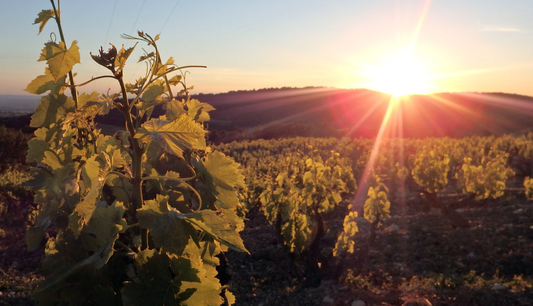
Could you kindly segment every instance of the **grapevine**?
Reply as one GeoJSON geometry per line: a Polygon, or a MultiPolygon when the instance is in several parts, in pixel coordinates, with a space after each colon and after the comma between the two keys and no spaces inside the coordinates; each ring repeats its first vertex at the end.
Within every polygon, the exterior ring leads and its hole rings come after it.
{"type": "Polygon", "coordinates": [[[324,216],[332,211],[342,200],[342,193],[353,193],[355,189],[355,182],[351,170],[342,166],[342,159],[338,153],[333,152],[330,158],[324,162],[317,154],[305,159],[294,156],[288,158],[291,162],[288,172],[283,172],[279,174],[274,182],[266,187],[261,196],[261,201],[267,219],[276,226],[278,232],[283,238],[284,243],[288,251],[295,254],[302,254],[309,250],[317,261],[321,250],[319,243],[320,239],[327,230],[324,223],[324,216]]]}
{"type": "Polygon", "coordinates": [[[81,305],[98,303],[104,305],[220,305],[225,301],[233,304],[235,297],[216,279],[220,253],[230,249],[247,252],[238,233],[245,225],[236,212],[241,205],[236,189],[244,187],[244,177],[237,162],[206,145],[204,124],[209,118],[210,105],[190,98],[183,76],[183,69],[200,66],[176,66],[172,57],[163,62],[157,44],[160,35],[153,37],[143,32],[125,38],[148,44],[154,50],[140,57],[147,67],[147,73],[132,84],[124,83],[126,63],[136,47],[101,49],[91,57],[98,64],[106,68],[110,73],[76,84],[72,68],[81,61],[76,40],[68,45],[63,34],[59,1],[51,0],[52,9],[41,11],[35,21],[41,33],[48,21],[56,20],[61,41],[47,41],[39,59],[47,64],[44,75],[39,76],[26,87],[27,92],[44,95],[31,121],[31,126],[37,128],[35,135],[28,143],[27,161],[35,164],[32,184],[39,210],[34,226],[28,229],[26,238],[29,250],[38,248],[52,223],[57,234],[46,241],[46,256],[40,271],[45,277],[32,296],[41,303],[49,305],[81,305]],[[125,129],[105,136],[95,124],[95,116],[108,114],[113,109],[120,111],[126,121],[125,129]],[[103,78],[113,79],[120,85],[120,92],[111,94],[79,93],[79,87],[103,78]],[[155,107],[161,107],[167,111],[163,116],[152,118],[155,107]],[[176,96],[171,90],[174,86],[184,87],[176,96]]]}

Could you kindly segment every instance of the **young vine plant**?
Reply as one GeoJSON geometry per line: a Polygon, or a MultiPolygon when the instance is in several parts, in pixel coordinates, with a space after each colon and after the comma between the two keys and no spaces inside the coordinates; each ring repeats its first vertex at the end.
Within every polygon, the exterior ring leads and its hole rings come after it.
{"type": "Polygon", "coordinates": [[[235,298],[217,279],[218,254],[229,249],[247,252],[238,233],[244,228],[243,219],[235,213],[240,204],[236,188],[244,186],[244,178],[237,163],[206,145],[204,124],[209,118],[210,105],[190,98],[182,70],[196,66],[177,67],[172,58],[163,62],[156,42],[159,37],[138,31],[138,36],[123,36],[152,47],[139,59],[147,65],[147,73],[130,85],[124,81],[126,63],[136,47],[118,49],[114,46],[91,55],[95,62],[107,69],[109,73],[79,84],[75,82],[73,67],[81,61],[76,40],[68,44],[63,34],[59,0],[51,0],[52,9],[41,11],[35,21],[41,33],[48,21],[56,21],[60,40],[46,42],[38,61],[46,62],[45,72],[27,85],[26,92],[43,95],[31,121],[31,126],[37,128],[35,135],[29,142],[27,161],[34,164],[34,177],[30,184],[35,192],[35,201],[39,208],[34,226],[28,229],[26,238],[29,250],[36,249],[47,235],[45,258],[39,271],[45,276],[33,296],[42,305],[220,305],[225,302],[233,305],[235,298]],[[107,114],[115,108],[124,116],[125,128],[112,135],[103,135],[95,123],[95,116],[107,114]],[[116,94],[80,93],[79,87],[104,78],[114,79],[121,88],[116,94]],[[157,118],[151,118],[155,107],[162,107],[167,113],[157,118]],[[172,90],[176,85],[184,88],[175,95],[172,90]]]}
{"type": "Polygon", "coordinates": [[[286,158],[292,162],[286,172],[280,172],[275,180],[266,186],[260,197],[267,220],[276,226],[277,231],[283,238],[284,243],[289,253],[301,254],[309,250],[313,256],[318,256],[322,250],[319,244],[321,238],[326,232],[324,217],[335,209],[342,201],[342,194],[355,192],[356,183],[350,168],[345,166],[345,162],[339,153],[332,152],[331,157],[324,161],[316,152],[311,152],[310,156],[305,158],[295,155],[286,158]]]}

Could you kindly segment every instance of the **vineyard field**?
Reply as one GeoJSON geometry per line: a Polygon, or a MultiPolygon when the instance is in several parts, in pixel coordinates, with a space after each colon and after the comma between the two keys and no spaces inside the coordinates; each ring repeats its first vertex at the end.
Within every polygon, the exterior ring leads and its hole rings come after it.
{"type": "MultiPolygon", "coordinates": [[[[249,254],[230,251],[225,254],[228,264],[218,276],[227,281],[236,298],[236,305],[349,305],[355,301],[363,301],[368,305],[401,305],[408,302],[430,305],[530,305],[533,301],[533,205],[528,199],[524,182],[531,174],[532,134],[518,136],[474,137],[459,139],[439,138],[420,140],[384,140],[373,155],[374,141],[369,139],[299,138],[234,142],[212,147],[230,156],[240,163],[246,178],[246,187],[240,191],[242,203],[240,213],[248,220],[241,235],[249,254]],[[338,178],[348,184],[340,193],[343,199],[321,214],[309,216],[307,228],[315,235],[293,237],[308,237],[309,242],[291,250],[287,244],[294,240],[284,238],[282,228],[287,219],[279,224],[266,219],[266,208],[270,205],[262,195],[265,189],[281,190],[280,174],[287,173],[287,179],[294,177],[291,194],[298,193],[298,171],[308,171],[311,165],[322,167],[352,172],[354,187],[348,176],[338,178]],[[338,238],[346,229],[342,222],[351,210],[356,213],[357,232],[344,237],[354,246],[352,251],[333,256],[338,238]],[[367,191],[380,184],[385,201],[373,217],[365,212],[373,202],[367,191]],[[431,181],[433,174],[422,179],[432,164],[442,170],[443,178],[431,181]],[[317,223],[314,219],[323,221],[321,233],[312,230],[317,223]],[[305,248],[313,246],[320,256],[314,256],[305,248]],[[475,184],[481,176],[483,180],[482,188],[475,184]],[[457,223],[457,216],[467,224],[457,223]],[[370,159],[373,167],[367,168],[370,159]]],[[[3,179],[3,208],[0,224],[4,237],[0,245],[2,277],[2,302],[32,305],[28,296],[39,277],[36,271],[43,254],[43,248],[28,253],[22,239],[34,208],[31,193],[19,185],[24,176],[12,173],[3,179]]],[[[23,165],[17,173],[25,173],[23,165]]]]}
{"type": "Polygon", "coordinates": [[[390,306],[533,305],[533,97],[515,94],[465,92],[416,94],[415,86],[383,87],[342,89],[323,87],[289,87],[246,90],[215,94],[191,94],[194,87],[188,82],[189,70],[206,69],[204,63],[177,65],[185,58],[164,57],[162,37],[141,30],[119,36],[135,44],[117,43],[92,48],[90,65],[100,65],[97,75],[83,81],[85,44],[65,37],[61,1],[50,0],[51,7],[37,13],[38,34],[52,30],[37,60],[45,73],[34,77],[23,90],[34,96],[0,96],[0,305],[122,305],[126,306],[311,305],[390,306]],[[104,80],[115,83],[106,92],[88,91],[86,85],[104,80]],[[147,68],[142,72],[130,67],[134,57],[147,68]]]}

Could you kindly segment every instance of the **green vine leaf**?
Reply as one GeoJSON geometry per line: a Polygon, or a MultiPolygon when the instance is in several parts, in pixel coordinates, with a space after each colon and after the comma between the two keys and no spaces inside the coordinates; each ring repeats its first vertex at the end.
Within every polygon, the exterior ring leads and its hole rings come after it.
{"type": "MultiPolygon", "coordinates": [[[[135,263],[138,273],[138,280],[134,282],[130,282],[126,283],[121,291],[124,305],[140,306],[151,305],[156,305],[175,306],[182,305],[182,301],[187,300],[196,293],[196,288],[189,288],[182,291],[182,280],[198,279],[200,278],[196,275],[199,271],[193,267],[194,262],[184,257],[179,258],[173,257],[171,260],[164,252],[146,249],[138,253],[135,258],[135,263]],[[181,268],[178,272],[170,268],[178,266],[181,268]],[[174,278],[171,272],[175,274],[174,278]]],[[[202,303],[196,305],[207,305],[202,303]]]]}
{"type": "Polygon", "coordinates": [[[240,164],[235,162],[232,158],[228,157],[219,151],[215,151],[207,155],[203,161],[195,163],[199,173],[203,176],[206,184],[205,187],[205,192],[211,195],[210,197],[217,201],[216,207],[230,209],[235,209],[240,206],[240,203],[237,194],[237,188],[245,188],[244,176],[240,171],[240,164]]]}
{"type": "Polygon", "coordinates": [[[98,207],[94,211],[89,221],[82,231],[82,241],[85,249],[90,252],[94,252],[100,254],[101,260],[96,267],[101,267],[111,256],[113,252],[113,247],[114,241],[118,238],[118,234],[122,232],[126,228],[127,224],[126,220],[123,217],[125,209],[122,203],[117,201],[108,207],[107,205],[98,207]]]}
{"type": "Polygon", "coordinates": [[[237,231],[235,226],[237,215],[229,213],[225,215],[226,212],[218,212],[210,210],[203,210],[196,213],[187,214],[183,216],[185,220],[192,224],[197,228],[211,235],[223,244],[237,251],[248,253],[237,231]]]}
{"type": "Polygon", "coordinates": [[[99,96],[98,92],[94,91],[90,94],[82,93],[78,96],[78,107],[81,108],[89,102],[95,101],[97,100],[99,96]]]}
{"type": "Polygon", "coordinates": [[[218,272],[214,266],[204,264],[200,270],[198,282],[182,282],[182,289],[189,290],[195,290],[194,294],[184,301],[183,300],[182,305],[186,306],[207,305],[218,306],[223,304],[220,292],[221,285],[216,276],[218,272]]]}
{"type": "Polygon", "coordinates": [[[190,117],[194,118],[195,121],[202,123],[210,120],[209,112],[214,110],[216,109],[209,104],[201,102],[196,99],[192,99],[187,102],[188,113],[190,117]]]}
{"type": "Polygon", "coordinates": [[[184,107],[185,102],[183,101],[185,100],[179,101],[175,99],[172,99],[172,100],[164,104],[163,107],[166,111],[166,118],[170,120],[172,120],[178,117],[178,116],[187,112],[184,107]]]}
{"type": "Polygon", "coordinates": [[[197,232],[196,229],[184,220],[184,214],[169,206],[167,196],[157,195],[156,199],[145,201],[142,208],[138,210],[137,214],[139,221],[139,225],[143,228],[148,228],[156,246],[161,247],[164,251],[178,256],[182,255],[185,248],[191,239],[198,242],[197,232]]]}
{"type": "Polygon", "coordinates": [[[136,47],[137,43],[134,46],[127,49],[124,49],[124,45],[123,44],[120,50],[119,50],[117,55],[115,58],[114,67],[116,68],[115,73],[115,75],[120,75],[122,72],[127,60],[136,47]]]}
{"type": "Polygon", "coordinates": [[[164,83],[162,80],[158,80],[149,86],[144,92],[142,96],[142,99],[147,102],[150,102],[156,100],[159,96],[165,92],[165,88],[164,83]]]}
{"type": "Polygon", "coordinates": [[[69,217],[69,227],[73,233],[76,239],[78,238],[84,225],[88,223],[97,207],[100,205],[108,205],[104,202],[99,200],[101,188],[96,182],[93,186],[89,192],[82,201],[78,204],[76,206],[73,213],[69,217]]]}
{"type": "Polygon", "coordinates": [[[55,14],[53,10],[49,9],[50,10],[42,10],[39,14],[38,12],[38,17],[35,19],[34,24],[39,24],[39,34],[41,33],[44,28],[44,27],[48,21],[52,18],[55,18],[55,14]]]}
{"type": "Polygon", "coordinates": [[[43,158],[42,162],[48,165],[53,169],[51,170],[56,170],[62,167],[63,166],[57,155],[53,152],[49,150],[48,150],[44,152],[44,160],[43,158]]]}
{"type": "Polygon", "coordinates": [[[83,227],[90,221],[93,214],[97,207],[107,205],[107,203],[100,200],[101,191],[104,185],[100,182],[104,182],[108,172],[100,167],[103,167],[97,160],[98,155],[95,155],[86,162],[82,169],[82,176],[84,177],[84,181],[90,189],[81,202],[77,204],[73,212],[69,217],[69,227],[72,231],[76,239],[78,238],[83,227]]]}
{"type": "Polygon", "coordinates": [[[44,158],[44,152],[50,148],[50,143],[43,138],[39,138],[38,135],[47,128],[41,128],[35,132],[36,137],[28,141],[28,152],[26,156],[26,161],[29,163],[35,162],[37,163],[41,162],[44,158]]]}
{"type": "MultiPolygon", "coordinates": [[[[122,203],[116,202],[112,205],[97,208],[91,220],[83,230],[81,237],[77,239],[67,232],[61,233],[56,239],[49,242],[46,252],[47,256],[42,268],[45,274],[50,274],[39,285],[34,294],[34,298],[44,301],[52,301],[57,294],[62,296],[71,295],[78,301],[84,297],[75,289],[81,289],[90,282],[91,275],[106,264],[113,253],[113,246],[119,234],[126,226],[126,222],[122,217],[125,211],[122,203]],[[64,251],[68,248],[69,252],[64,251]]],[[[90,296],[95,293],[85,288],[90,296]]]]}
{"type": "Polygon", "coordinates": [[[216,151],[207,155],[203,163],[205,170],[204,175],[208,176],[210,181],[216,186],[222,188],[232,190],[237,187],[245,188],[244,176],[239,171],[240,164],[236,162],[231,158],[218,151],[216,151]]]}
{"type": "Polygon", "coordinates": [[[39,60],[40,61],[46,60],[49,66],[50,72],[56,82],[62,77],[66,75],[70,71],[76,63],[80,63],[80,59],[79,48],[76,41],[73,41],[69,49],[66,48],[66,45],[63,41],[58,44],[54,42],[48,42],[42,50],[39,60]]]}
{"type": "Polygon", "coordinates": [[[53,94],[57,94],[61,93],[64,89],[63,84],[65,84],[66,76],[61,77],[56,81],[48,68],[45,68],[45,74],[37,77],[30,82],[24,90],[29,93],[33,94],[37,94],[39,95],[49,91],[53,94]]]}
{"type": "Polygon", "coordinates": [[[51,94],[41,98],[40,103],[32,117],[30,124],[31,127],[47,127],[57,122],[65,117],[67,112],[71,112],[75,110],[75,105],[73,100],[65,95],[61,94],[51,94]]]}
{"type": "Polygon", "coordinates": [[[200,124],[194,121],[187,115],[184,114],[171,121],[159,119],[153,119],[144,123],[139,131],[134,137],[139,138],[146,136],[150,136],[155,141],[159,143],[166,151],[179,157],[183,158],[183,151],[187,149],[206,149],[199,144],[200,140],[204,138],[206,132],[200,124]]]}

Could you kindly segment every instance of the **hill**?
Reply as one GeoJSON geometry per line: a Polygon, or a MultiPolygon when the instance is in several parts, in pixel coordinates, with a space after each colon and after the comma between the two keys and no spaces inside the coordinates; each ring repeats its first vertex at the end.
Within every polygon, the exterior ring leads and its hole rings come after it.
{"type": "MultiPolygon", "coordinates": [[[[275,88],[245,91],[234,91],[217,94],[197,94],[192,97],[215,106],[216,110],[210,113],[212,119],[209,123],[210,139],[216,143],[242,139],[273,138],[296,136],[323,136],[376,137],[386,115],[392,96],[365,89],[340,89],[320,87],[308,87],[306,88],[275,88]]],[[[410,138],[437,137],[461,137],[473,135],[497,135],[521,131],[533,128],[533,97],[502,93],[468,93],[442,93],[427,95],[414,95],[403,97],[395,105],[389,119],[392,135],[410,138]]],[[[117,110],[109,118],[96,119],[103,125],[123,126],[123,119],[117,110]]],[[[155,110],[154,115],[162,114],[162,110],[155,110]]],[[[25,118],[20,123],[29,119],[25,118]]]]}
{"type": "MultiPolygon", "coordinates": [[[[300,127],[306,136],[305,132],[313,131],[330,136],[376,137],[387,112],[391,96],[383,93],[362,89],[302,88],[283,88],[252,91],[240,91],[214,95],[199,95],[195,97],[214,106],[217,110],[212,113],[211,127],[216,130],[225,129],[247,129],[252,131],[269,130],[276,132],[290,132],[300,127]]],[[[415,138],[428,137],[460,137],[472,135],[486,135],[511,133],[533,127],[533,97],[501,93],[439,93],[430,95],[414,95],[402,97],[392,112],[390,122],[392,130],[402,130],[403,137],[415,138]]]]}

